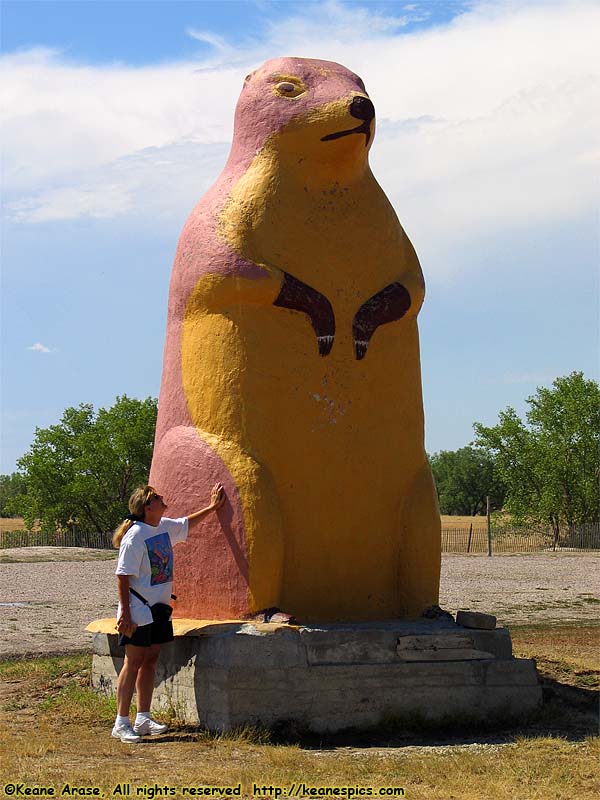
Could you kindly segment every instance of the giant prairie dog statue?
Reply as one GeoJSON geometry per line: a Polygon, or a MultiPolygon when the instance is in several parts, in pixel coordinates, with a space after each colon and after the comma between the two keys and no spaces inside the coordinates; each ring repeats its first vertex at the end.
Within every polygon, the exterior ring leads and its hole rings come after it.
{"type": "Polygon", "coordinates": [[[417,318],[425,290],[418,259],[387,198],[369,170],[368,155],[375,129],[374,108],[359,77],[337,63],[297,58],[272,59],[247,77],[236,110],[232,151],[222,174],[193,210],[180,237],[171,280],[163,374],[151,480],[168,498],[171,510],[183,516],[197,506],[218,479],[226,488],[227,502],[215,517],[175,550],[176,617],[235,619],[275,605],[303,620],[365,620],[417,615],[438,600],[440,560],[440,521],[434,485],[425,453],[417,318]]]}

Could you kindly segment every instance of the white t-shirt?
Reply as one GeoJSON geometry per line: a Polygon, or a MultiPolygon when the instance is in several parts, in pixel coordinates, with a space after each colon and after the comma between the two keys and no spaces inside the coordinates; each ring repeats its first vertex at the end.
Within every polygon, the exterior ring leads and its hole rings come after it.
{"type": "MultiPolygon", "coordinates": [[[[116,575],[129,575],[129,586],[143,596],[149,604],[162,603],[170,604],[173,578],[173,545],[186,540],[188,535],[188,518],[175,519],[162,518],[156,528],[143,522],[135,522],[121,540],[116,575]]],[[[132,621],[139,626],[152,623],[152,615],[149,607],[130,592],[130,608],[132,621]]],[[[121,613],[121,605],[119,601],[117,619],[121,613]]]]}

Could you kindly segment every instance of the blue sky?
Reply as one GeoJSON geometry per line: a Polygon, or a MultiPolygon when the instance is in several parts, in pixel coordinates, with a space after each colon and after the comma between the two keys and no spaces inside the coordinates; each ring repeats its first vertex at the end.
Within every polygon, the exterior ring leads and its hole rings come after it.
{"type": "Polygon", "coordinates": [[[176,241],[187,214],[219,174],[229,151],[234,106],[245,74],[268,58],[291,54],[335,60],[360,73],[376,106],[378,127],[371,155],[372,169],[389,196],[421,259],[428,293],[420,318],[427,447],[430,452],[461,447],[472,440],[472,421],[492,423],[508,404],[523,412],[527,395],[576,369],[598,380],[598,229],[597,182],[600,133],[600,69],[595,38],[600,22],[599,3],[552,0],[545,2],[252,2],[4,2],[1,9],[4,129],[2,140],[2,472],[10,472],[31,443],[36,427],[57,423],[65,407],[85,402],[108,407],[119,393],[142,398],[159,391],[168,285],[176,241]]]}

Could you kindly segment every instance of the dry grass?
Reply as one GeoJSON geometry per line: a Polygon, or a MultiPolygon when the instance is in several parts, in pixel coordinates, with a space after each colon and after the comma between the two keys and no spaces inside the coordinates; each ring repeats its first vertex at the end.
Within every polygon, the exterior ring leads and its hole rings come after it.
{"type": "Polygon", "coordinates": [[[23,530],[26,528],[24,520],[21,518],[0,518],[0,532],[19,530],[23,530]]]}
{"type": "Polygon", "coordinates": [[[207,785],[235,786],[241,783],[243,797],[252,797],[252,783],[285,787],[302,781],[313,787],[403,787],[408,798],[431,800],[450,798],[477,800],[518,798],[535,800],[561,796],[581,800],[600,795],[597,765],[600,752],[594,733],[594,714],[590,709],[587,675],[598,664],[593,639],[600,629],[589,626],[555,629],[523,628],[515,632],[516,649],[522,654],[535,655],[543,665],[560,656],[561,667],[572,691],[581,693],[577,703],[566,702],[559,691],[554,691],[538,718],[520,727],[506,725],[476,730],[457,721],[451,730],[407,731],[396,727],[324,738],[299,735],[284,744],[264,731],[248,730],[232,736],[219,736],[176,725],[166,737],[142,745],[126,746],[110,738],[109,731],[114,712],[114,702],[96,696],[89,688],[89,655],[0,663],[3,703],[0,742],[2,753],[1,784],[13,781],[56,787],[59,795],[66,780],[79,785],[99,785],[110,798],[117,783],[130,783],[133,798],[137,787],[158,785],[175,787],[207,785]]]}
{"type": "Polygon", "coordinates": [[[471,516],[449,515],[441,515],[442,528],[464,528],[468,530],[471,524],[473,525],[473,530],[487,530],[487,518],[484,516],[471,516]]]}
{"type": "MultiPolygon", "coordinates": [[[[313,787],[360,786],[403,788],[407,797],[426,800],[457,798],[473,800],[543,799],[560,796],[579,800],[595,797],[600,789],[596,770],[597,746],[591,740],[575,744],[559,739],[518,740],[514,745],[481,747],[442,752],[389,750],[384,752],[355,751],[306,751],[297,746],[279,747],[256,745],[239,740],[196,742],[185,741],[129,747],[102,739],[102,731],[91,729],[79,740],[75,752],[66,751],[63,737],[50,746],[31,740],[21,758],[27,784],[56,785],[58,794],[64,784],[67,764],[70,782],[81,785],[100,785],[110,798],[117,782],[132,784],[132,795],[140,786],[242,786],[242,797],[251,797],[253,784],[289,787],[302,781],[313,787]]],[[[42,726],[40,738],[45,739],[46,728],[42,726]]]]}
{"type": "Polygon", "coordinates": [[[600,624],[564,628],[559,626],[554,628],[533,626],[511,628],[514,653],[521,657],[536,658],[540,671],[559,682],[584,688],[600,688],[600,624]]]}

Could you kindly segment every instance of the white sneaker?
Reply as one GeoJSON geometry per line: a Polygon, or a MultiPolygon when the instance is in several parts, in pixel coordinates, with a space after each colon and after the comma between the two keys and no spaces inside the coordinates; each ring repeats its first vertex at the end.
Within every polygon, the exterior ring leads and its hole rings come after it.
{"type": "Polygon", "coordinates": [[[118,739],[125,743],[137,743],[141,741],[141,737],[136,733],[130,724],[114,725],[111,736],[118,739]]]}
{"type": "Polygon", "coordinates": [[[146,718],[139,724],[134,724],[133,729],[134,733],[140,736],[157,736],[163,734],[168,730],[168,726],[165,724],[161,724],[150,718],[146,718]]]}

